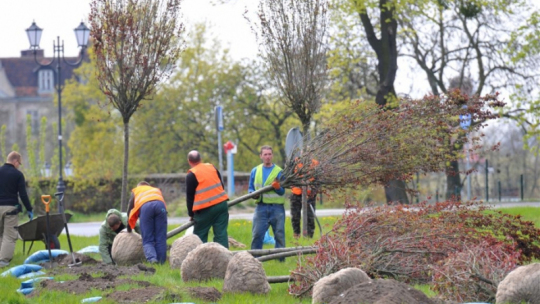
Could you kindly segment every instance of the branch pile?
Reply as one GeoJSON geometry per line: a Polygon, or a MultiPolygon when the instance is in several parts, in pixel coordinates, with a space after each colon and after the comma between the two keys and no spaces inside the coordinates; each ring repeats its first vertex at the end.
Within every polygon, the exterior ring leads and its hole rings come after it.
{"type": "Polygon", "coordinates": [[[462,94],[458,89],[444,96],[428,96],[420,100],[402,99],[395,109],[386,109],[364,101],[358,101],[356,105],[345,113],[338,113],[335,120],[328,123],[322,132],[304,144],[301,152],[296,150],[297,157],[290,157],[284,168],[282,185],[286,187],[310,185],[315,186],[363,186],[373,184],[384,184],[390,180],[409,180],[414,172],[433,172],[442,171],[446,162],[462,157],[452,152],[451,145],[457,141],[471,141],[474,149],[478,149],[480,136],[467,139],[467,133],[478,131],[485,126],[486,121],[497,118],[494,108],[504,106],[497,94],[480,97],[471,97],[462,94]],[[459,116],[470,115],[475,123],[466,132],[459,126],[459,116]],[[320,163],[316,166],[303,166],[299,169],[297,163],[310,164],[314,158],[320,163]]]}
{"type": "Polygon", "coordinates": [[[450,201],[431,205],[423,203],[407,209],[404,205],[364,208],[351,208],[334,226],[332,230],[315,244],[318,249],[316,255],[307,257],[290,275],[295,281],[289,290],[292,294],[300,296],[310,292],[313,285],[318,279],[347,267],[357,267],[363,270],[372,278],[390,278],[409,283],[430,283],[435,269],[438,276],[438,291],[449,298],[457,298],[459,293],[466,294],[475,289],[491,291],[485,284],[496,285],[504,275],[519,263],[540,257],[539,230],[530,222],[522,221],[519,217],[493,211],[486,214],[487,207],[477,202],[464,204],[459,202],[450,201]],[[487,253],[493,253],[497,255],[471,255],[479,264],[459,264],[460,269],[468,271],[460,280],[460,286],[469,286],[466,290],[447,289],[443,286],[447,281],[444,276],[454,277],[453,268],[445,265],[459,265],[458,259],[466,255],[472,248],[481,248],[487,253]],[[491,270],[477,273],[475,269],[483,268],[491,270]],[[443,294],[452,290],[455,294],[443,294]]]}

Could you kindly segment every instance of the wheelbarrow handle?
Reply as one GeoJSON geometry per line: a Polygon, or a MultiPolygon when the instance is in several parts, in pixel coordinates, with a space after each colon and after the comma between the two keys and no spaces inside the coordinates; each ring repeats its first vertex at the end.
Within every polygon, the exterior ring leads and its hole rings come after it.
{"type": "Polygon", "coordinates": [[[51,201],[51,196],[49,195],[42,195],[41,198],[42,202],[45,206],[46,212],[48,212],[51,210],[49,209],[50,207],[49,205],[51,201]]]}

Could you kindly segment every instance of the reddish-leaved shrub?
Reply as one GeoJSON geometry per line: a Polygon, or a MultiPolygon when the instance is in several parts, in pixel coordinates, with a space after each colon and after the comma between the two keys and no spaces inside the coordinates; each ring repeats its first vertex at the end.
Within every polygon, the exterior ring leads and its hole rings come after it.
{"type": "MultiPolygon", "coordinates": [[[[540,249],[538,241],[540,230],[535,228],[530,222],[524,222],[520,218],[496,212],[486,211],[488,207],[479,202],[464,203],[456,201],[449,201],[431,205],[427,204],[382,206],[368,208],[350,207],[342,219],[338,220],[331,231],[316,243],[318,250],[316,255],[305,258],[291,274],[294,280],[289,289],[290,293],[299,296],[305,295],[310,292],[313,285],[318,279],[347,267],[357,267],[363,270],[372,278],[390,278],[410,283],[430,283],[432,279],[433,266],[443,262],[449,256],[481,244],[487,239],[493,239],[487,243],[492,247],[484,248],[490,252],[499,252],[512,256],[518,253],[516,260],[520,262],[539,257],[540,249]]],[[[492,263],[493,267],[498,267],[496,263],[492,263]]]]}

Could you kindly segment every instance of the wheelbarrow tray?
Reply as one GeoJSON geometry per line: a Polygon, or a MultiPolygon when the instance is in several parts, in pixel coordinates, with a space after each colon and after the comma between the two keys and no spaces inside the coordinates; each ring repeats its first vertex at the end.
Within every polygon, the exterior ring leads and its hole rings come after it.
{"type": "MultiPolygon", "coordinates": [[[[47,233],[46,219],[46,215],[36,217],[32,220],[22,224],[18,226],[19,239],[20,237],[24,242],[31,241],[33,245],[34,241],[45,241],[45,237],[47,233]]],[[[61,213],[56,214],[49,214],[50,233],[57,238],[62,232],[64,228],[64,223],[63,218],[61,213]]],[[[66,212],[66,220],[68,223],[72,215],[66,212]]],[[[25,247],[23,243],[23,248],[25,247]]],[[[31,246],[29,250],[30,252],[31,246]]]]}

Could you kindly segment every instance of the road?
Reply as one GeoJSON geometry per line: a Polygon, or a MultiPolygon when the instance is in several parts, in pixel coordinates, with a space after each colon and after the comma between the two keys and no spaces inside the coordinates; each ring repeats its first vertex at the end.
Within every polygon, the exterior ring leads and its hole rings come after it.
{"type": "MultiPolygon", "coordinates": [[[[95,236],[99,234],[99,228],[102,222],[87,222],[85,223],[68,223],[68,227],[70,235],[79,236],[95,236]]],[[[540,202],[512,202],[508,203],[492,203],[491,205],[497,208],[506,208],[520,206],[540,207],[540,202]]],[[[345,209],[320,209],[316,211],[317,217],[334,216],[339,216],[344,213],[345,209]]],[[[230,213],[230,219],[237,219],[252,220],[253,214],[251,213],[230,213]]],[[[168,224],[179,225],[185,223],[190,219],[187,217],[176,217],[168,219],[168,224]]],[[[286,210],[286,216],[290,218],[290,212],[286,210]]]]}

